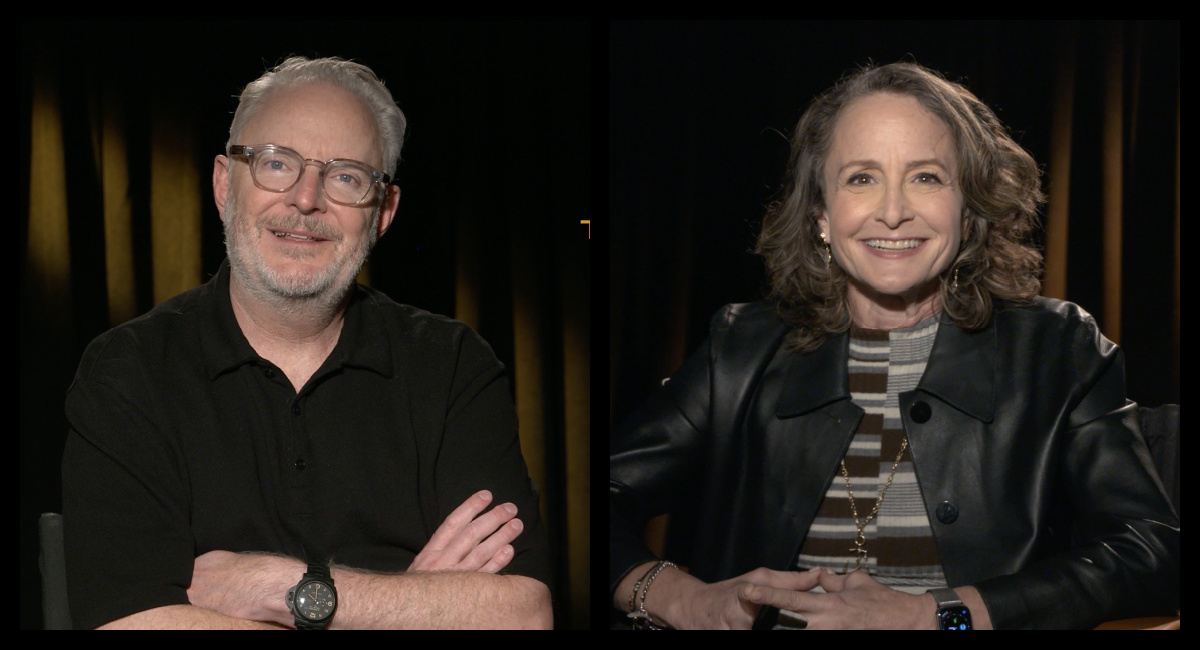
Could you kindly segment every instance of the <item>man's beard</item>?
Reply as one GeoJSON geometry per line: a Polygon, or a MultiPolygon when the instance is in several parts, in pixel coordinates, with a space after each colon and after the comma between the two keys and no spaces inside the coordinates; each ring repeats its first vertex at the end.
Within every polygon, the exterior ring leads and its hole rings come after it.
{"type": "MultiPolygon", "coordinates": [[[[264,258],[263,247],[267,244],[258,240],[264,237],[272,237],[271,230],[303,229],[335,245],[340,245],[344,237],[316,217],[296,214],[288,217],[251,219],[240,213],[232,188],[227,194],[224,225],[225,243],[232,270],[247,290],[261,300],[288,311],[310,308],[333,309],[338,305],[354,285],[359,271],[365,262],[376,239],[375,234],[378,212],[374,215],[368,237],[360,239],[354,249],[347,251],[322,269],[285,271],[271,267],[264,258]]],[[[315,253],[303,247],[297,247],[284,254],[301,261],[315,253]]]]}

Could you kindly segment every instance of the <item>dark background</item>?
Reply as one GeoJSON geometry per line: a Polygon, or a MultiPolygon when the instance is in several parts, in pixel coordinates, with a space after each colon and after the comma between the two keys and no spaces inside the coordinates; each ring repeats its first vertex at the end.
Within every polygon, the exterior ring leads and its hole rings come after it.
{"type": "MultiPolygon", "coordinates": [[[[202,247],[204,281],[214,273],[225,255],[220,222],[211,192],[212,157],[223,151],[238,94],[246,84],[290,55],[335,56],[365,63],[383,79],[409,121],[405,144],[395,176],[403,191],[396,221],[371,255],[371,284],[398,301],[454,317],[456,302],[456,270],[465,255],[478,271],[478,330],[508,367],[514,365],[514,314],[513,241],[521,240],[537,280],[526,299],[542,306],[547,481],[542,485],[544,513],[556,557],[556,627],[587,627],[586,585],[569,585],[567,533],[563,369],[567,304],[576,295],[587,306],[589,243],[582,219],[589,219],[590,73],[592,25],[585,22],[482,22],[296,21],[148,22],[21,22],[21,209],[28,214],[31,88],[36,70],[53,69],[58,76],[67,163],[71,269],[68,323],[50,314],[21,265],[21,628],[41,627],[36,528],[37,513],[61,510],[59,472],[66,429],[62,400],[87,342],[112,326],[106,306],[102,201],[93,158],[91,112],[101,89],[117,92],[123,103],[133,217],[138,314],[153,308],[149,223],[149,122],[170,114],[176,128],[194,131],[203,200],[202,247]]],[[[21,221],[21,257],[26,257],[26,223],[21,221]]],[[[587,348],[586,315],[583,331],[570,334],[587,348]]]]}
{"type": "Polygon", "coordinates": [[[610,67],[610,196],[612,217],[610,343],[610,416],[618,424],[706,337],[710,316],[724,304],[761,299],[765,294],[762,261],[751,253],[765,204],[778,197],[792,129],[811,100],[860,64],[912,61],[942,72],[949,79],[964,84],[994,111],[1045,171],[1044,192],[1056,181],[1049,174],[1052,122],[1061,70],[1074,71],[1066,298],[1094,314],[1105,332],[1102,243],[1101,120],[1110,55],[1123,62],[1123,242],[1120,344],[1126,353],[1128,397],[1146,406],[1179,401],[1177,245],[1179,22],[1009,21],[813,21],[809,22],[622,22],[612,25],[610,67]]]}

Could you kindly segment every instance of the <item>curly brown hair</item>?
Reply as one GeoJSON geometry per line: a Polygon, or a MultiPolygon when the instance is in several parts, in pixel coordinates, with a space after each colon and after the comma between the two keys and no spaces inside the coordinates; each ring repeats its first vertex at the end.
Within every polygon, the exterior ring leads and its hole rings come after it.
{"type": "Polygon", "coordinates": [[[1027,301],[1039,294],[1042,254],[1027,241],[1037,224],[1037,210],[1045,200],[1040,188],[1040,170],[1031,156],[1015,142],[993,112],[965,87],[913,62],[865,67],[849,75],[814,100],[799,121],[791,141],[791,152],[782,198],[768,205],[755,251],[765,259],[770,287],[768,299],[774,302],[781,319],[794,326],[788,336],[787,348],[803,352],[819,347],[829,335],[847,330],[850,324],[846,274],[834,261],[826,262],[817,221],[824,206],[823,174],[837,120],[844,107],[867,95],[884,92],[912,96],[947,125],[953,134],[959,167],[959,183],[964,199],[961,249],[941,278],[941,308],[959,326],[972,331],[986,326],[992,318],[995,299],[1027,301]],[[951,279],[957,270],[957,290],[951,279]]]}

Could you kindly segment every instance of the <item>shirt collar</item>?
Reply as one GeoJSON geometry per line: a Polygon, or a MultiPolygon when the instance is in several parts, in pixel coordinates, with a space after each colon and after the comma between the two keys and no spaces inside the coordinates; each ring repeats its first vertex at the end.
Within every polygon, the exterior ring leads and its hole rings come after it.
{"type": "MultiPolygon", "coordinates": [[[[204,357],[207,376],[211,380],[246,363],[257,363],[263,361],[247,340],[234,315],[229,291],[230,267],[227,258],[222,263],[215,276],[201,288],[198,307],[202,324],[199,343],[204,357]]],[[[379,304],[382,294],[357,285],[346,311],[338,342],[319,372],[334,367],[348,366],[366,368],[386,377],[392,377],[393,365],[391,356],[392,344],[386,321],[379,304]]]]}
{"type": "Polygon", "coordinates": [[[392,351],[395,347],[392,340],[392,330],[386,317],[387,305],[390,301],[386,296],[361,285],[357,285],[347,308],[340,338],[331,356],[340,360],[342,365],[369,369],[385,377],[393,376],[392,351]]]}
{"type": "Polygon", "coordinates": [[[199,334],[201,350],[204,357],[206,373],[210,380],[245,363],[255,362],[260,359],[242,332],[233,313],[229,290],[230,268],[228,260],[224,260],[213,278],[202,287],[197,306],[201,324],[199,334]]]}
{"type": "MultiPolygon", "coordinates": [[[[943,313],[928,363],[917,389],[934,395],[978,420],[991,423],[994,413],[994,390],[997,356],[997,336],[995,319],[981,331],[969,332],[958,327],[943,313]]],[[[821,347],[809,353],[793,355],[776,411],[778,417],[790,417],[809,412],[837,400],[849,398],[848,353],[849,333],[843,332],[829,337],[821,347]]]]}

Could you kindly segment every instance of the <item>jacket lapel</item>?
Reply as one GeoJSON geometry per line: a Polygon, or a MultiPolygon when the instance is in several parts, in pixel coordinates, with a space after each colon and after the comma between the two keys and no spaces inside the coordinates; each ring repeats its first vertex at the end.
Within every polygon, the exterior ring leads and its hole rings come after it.
{"type": "Polygon", "coordinates": [[[848,386],[848,332],[831,337],[820,349],[804,354],[780,352],[775,361],[783,378],[773,413],[762,413],[764,454],[761,468],[764,478],[765,512],[778,512],[781,516],[766,518],[771,529],[764,531],[764,558],[770,569],[785,570],[793,563],[801,542],[815,515],[863,414],[863,410],[851,402],[848,386]]]}
{"type": "MultiPolygon", "coordinates": [[[[994,387],[997,368],[997,342],[994,322],[982,330],[971,332],[960,329],[944,313],[933,348],[919,387],[983,422],[992,422],[995,405],[994,387]]],[[[848,333],[841,333],[828,339],[822,347],[808,354],[790,354],[788,368],[776,411],[777,417],[786,418],[804,414],[838,400],[848,398],[848,333]]]]}
{"type": "Polygon", "coordinates": [[[804,414],[837,400],[849,398],[848,379],[848,331],[829,338],[818,350],[805,354],[790,354],[787,372],[775,414],[782,419],[804,414]]]}
{"type": "Polygon", "coordinates": [[[995,320],[984,329],[973,332],[962,330],[943,314],[934,345],[925,371],[917,389],[928,392],[974,418],[986,423],[992,422],[995,408],[994,388],[996,379],[998,347],[995,320]]]}

